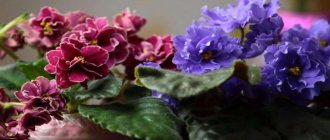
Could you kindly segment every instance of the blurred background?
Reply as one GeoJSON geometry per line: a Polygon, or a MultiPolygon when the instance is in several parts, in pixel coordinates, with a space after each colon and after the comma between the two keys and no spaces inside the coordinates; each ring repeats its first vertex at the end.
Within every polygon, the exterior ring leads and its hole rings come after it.
{"type": "MultiPolygon", "coordinates": [[[[228,3],[237,1],[235,0],[161,0],[99,0],[95,1],[89,0],[25,0],[1,0],[2,4],[0,6],[0,23],[5,23],[16,17],[24,12],[34,13],[38,13],[39,9],[44,6],[51,6],[56,8],[63,13],[74,10],[80,10],[95,16],[106,16],[111,20],[114,15],[128,7],[132,10],[136,10],[138,15],[140,15],[148,20],[147,25],[141,30],[140,35],[145,37],[154,34],[162,35],[171,34],[180,34],[184,33],[185,29],[194,19],[198,19],[200,16],[200,8],[205,5],[212,7],[216,6],[225,7],[228,3]]],[[[282,9],[288,11],[296,11],[304,14],[306,13],[319,16],[327,18],[323,15],[329,15],[330,1],[328,0],[282,0],[282,9]]],[[[18,51],[18,55],[26,60],[32,60],[36,58],[37,54],[31,49],[25,46],[25,49],[18,51]]],[[[0,61],[0,65],[8,64],[13,62],[8,56],[6,58],[0,61]]],[[[296,16],[295,14],[289,15],[293,13],[283,12],[289,16],[296,16]]]]}

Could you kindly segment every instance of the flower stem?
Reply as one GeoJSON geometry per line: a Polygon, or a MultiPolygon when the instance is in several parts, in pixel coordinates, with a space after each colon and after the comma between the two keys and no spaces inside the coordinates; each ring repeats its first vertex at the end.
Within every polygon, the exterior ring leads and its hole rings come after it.
{"type": "Polygon", "coordinates": [[[2,28],[0,30],[0,36],[3,37],[8,30],[9,30],[18,24],[23,22],[26,21],[29,16],[29,15],[28,13],[24,13],[22,14],[7,24],[2,28]]]}
{"type": "Polygon", "coordinates": [[[3,106],[3,108],[6,109],[13,108],[11,107],[18,106],[25,106],[25,104],[20,102],[7,102],[3,103],[4,108],[3,106]]]}
{"type": "Polygon", "coordinates": [[[4,51],[7,54],[13,59],[16,61],[16,60],[20,60],[19,59],[12,50],[6,47],[5,46],[3,42],[4,36],[5,38],[5,33],[12,28],[18,24],[23,22],[26,21],[29,15],[30,14],[25,13],[21,15],[16,18],[7,24],[3,26],[0,30],[0,49],[4,51]]]}
{"type": "Polygon", "coordinates": [[[240,45],[243,45],[245,34],[244,28],[240,27],[241,36],[240,41],[240,45]]]}
{"type": "Polygon", "coordinates": [[[18,56],[10,49],[4,46],[3,39],[3,37],[0,37],[0,50],[2,50],[7,54],[14,60],[16,61],[19,60],[18,56]]]}

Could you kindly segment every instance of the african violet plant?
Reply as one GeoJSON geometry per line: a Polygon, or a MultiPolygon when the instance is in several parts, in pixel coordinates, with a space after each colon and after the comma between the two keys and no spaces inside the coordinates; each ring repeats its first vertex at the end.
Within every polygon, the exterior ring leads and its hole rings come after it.
{"type": "MultiPolygon", "coordinates": [[[[63,120],[65,114],[77,114],[97,127],[84,126],[88,129],[100,127],[111,135],[115,134],[119,137],[105,137],[97,135],[92,138],[105,139],[157,139],[172,140],[189,139],[193,140],[210,139],[236,140],[241,139],[258,140],[315,139],[330,140],[330,112],[328,108],[330,104],[329,86],[330,82],[330,24],[323,20],[316,21],[308,30],[297,25],[290,29],[282,32],[283,22],[280,16],[276,13],[280,6],[277,0],[266,1],[262,0],[239,0],[237,5],[230,5],[224,9],[217,7],[211,9],[202,7],[202,17],[187,28],[185,34],[172,37],[171,35],[163,36],[153,35],[145,39],[137,34],[146,23],[146,20],[127,9],[114,17],[111,24],[106,17],[97,17],[78,11],[63,14],[51,7],[43,7],[36,16],[25,14],[3,26],[0,30],[1,57],[9,56],[18,62],[14,64],[0,68],[0,106],[0,139],[30,139],[29,134],[38,137],[37,128],[43,126],[54,127],[56,120],[63,120]],[[24,46],[29,46],[35,49],[40,58],[34,62],[24,62],[14,52],[24,46]],[[264,63],[257,65],[248,65],[247,60],[255,57],[264,58],[264,63]]],[[[74,127],[66,128],[64,124],[60,129],[68,132],[72,131],[74,127]]],[[[77,136],[81,131],[74,131],[77,136]]]]}

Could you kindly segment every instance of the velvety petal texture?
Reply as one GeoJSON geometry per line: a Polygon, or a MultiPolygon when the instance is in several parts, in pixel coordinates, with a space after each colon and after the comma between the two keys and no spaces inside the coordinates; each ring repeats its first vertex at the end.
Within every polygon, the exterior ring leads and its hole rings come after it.
{"type": "Polygon", "coordinates": [[[37,77],[36,79],[26,83],[22,85],[21,90],[17,91],[15,94],[18,100],[21,102],[26,104],[24,108],[26,110],[32,110],[36,108],[41,108],[47,111],[51,115],[59,119],[61,119],[61,115],[64,110],[65,112],[65,107],[66,101],[63,96],[61,90],[59,89],[57,84],[55,80],[48,80],[47,78],[43,77],[37,77]]]}
{"type": "Polygon", "coordinates": [[[280,5],[278,0],[272,0],[268,3],[266,3],[266,0],[238,0],[238,4],[237,5],[229,4],[227,8],[225,9],[219,7],[215,7],[209,10],[207,6],[202,7],[202,15],[204,16],[201,20],[206,24],[214,26],[218,26],[220,27],[227,33],[234,31],[236,29],[241,28],[245,28],[245,26],[249,23],[253,24],[261,22],[264,19],[272,16],[276,13],[279,8],[279,4],[280,5]]]}
{"type": "Polygon", "coordinates": [[[234,60],[240,56],[242,52],[242,48],[239,44],[239,40],[226,34],[221,28],[209,26],[205,26],[201,24],[195,23],[188,27],[185,35],[178,35],[174,37],[174,44],[176,51],[173,59],[173,63],[177,65],[178,68],[182,70],[186,73],[190,73],[199,74],[204,73],[231,66],[234,60]]]}
{"type": "Polygon", "coordinates": [[[51,7],[43,7],[40,11],[37,16],[31,19],[30,22],[29,26],[31,26],[31,28],[27,28],[35,31],[26,31],[29,32],[35,32],[37,35],[35,40],[36,42],[34,43],[38,43],[41,44],[45,47],[49,48],[53,48],[58,45],[61,38],[63,34],[69,30],[69,22],[67,18],[61,13],[56,9],[51,7]]]}
{"type": "Polygon", "coordinates": [[[123,28],[124,29],[128,32],[128,35],[134,35],[146,24],[147,20],[144,18],[137,15],[136,14],[134,11],[132,13],[129,8],[125,9],[125,10],[118,14],[113,18],[113,22],[114,26],[123,28]]]}
{"type": "Polygon", "coordinates": [[[46,54],[49,63],[45,66],[45,70],[50,73],[56,74],[56,80],[60,87],[67,88],[75,84],[80,84],[86,87],[86,83],[90,80],[93,80],[103,78],[108,74],[109,70],[107,63],[109,59],[109,55],[108,51],[98,46],[89,45],[83,46],[80,42],[78,41],[71,41],[69,42],[63,42],[58,49],[50,51],[46,54]],[[80,48],[82,46],[84,47],[80,48]]]}

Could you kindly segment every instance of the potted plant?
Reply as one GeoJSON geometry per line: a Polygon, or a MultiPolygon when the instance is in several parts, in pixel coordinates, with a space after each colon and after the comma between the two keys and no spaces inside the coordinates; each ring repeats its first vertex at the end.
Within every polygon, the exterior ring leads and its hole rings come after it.
{"type": "Polygon", "coordinates": [[[15,59],[17,63],[0,67],[0,114],[0,139],[107,139],[188,140],[214,139],[237,140],[243,139],[254,140],[315,139],[326,140],[330,138],[329,101],[330,47],[330,24],[324,20],[317,20],[309,29],[297,25],[283,32],[284,23],[277,11],[280,7],[279,1],[273,0],[267,2],[263,0],[241,0],[235,5],[230,5],[226,8],[209,8],[205,6],[201,8],[202,17],[191,24],[183,35],[169,35],[161,36],[155,35],[145,38],[137,34],[146,23],[146,19],[127,9],[114,16],[111,23],[106,17],[95,17],[79,11],[63,13],[51,7],[43,7],[37,15],[24,14],[0,28],[0,54],[15,59]],[[27,62],[16,56],[15,51],[19,48],[29,46],[34,48],[39,55],[39,59],[33,62],[27,62]],[[260,57],[265,62],[261,65],[251,64],[249,60],[260,57]]]}

